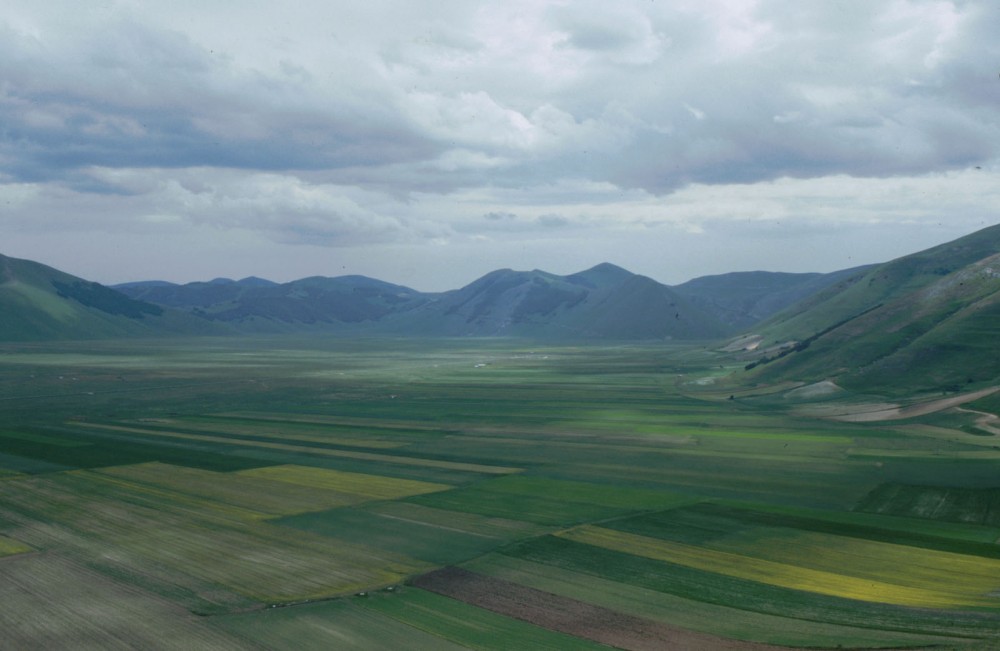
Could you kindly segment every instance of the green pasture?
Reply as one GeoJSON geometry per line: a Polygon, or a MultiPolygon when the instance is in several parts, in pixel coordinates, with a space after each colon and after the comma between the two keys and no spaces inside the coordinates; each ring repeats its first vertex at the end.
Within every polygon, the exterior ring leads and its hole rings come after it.
{"type": "Polygon", "coordinates": [[[413,588],[407,588],[399,592],[372,594],[362,603],[367,608],[413,627],[432,634],[445,640],[472,649],[492,650],[497,649],[542,649],[555,651],[568,650],[608,649],[607,646],[549,630],[518,620],[507,617],[436,594],[413,588]]]}
{"type": "Polygon", "coordinates": [[[973,488],[926,486],[917,486],[887,483],[870,492],[858,506],[859,511],[950,522],[984,525],[993,528],[1000,527],[1000,488],[973,488]]]}
{"type": "Polygon", "coordinates": [[[294,649],[304,651],[327,651],[337,649],[364,651],[372,649],[406,649],[416,651],[460,651],[468,648],[384,614],[373,608],[366,608],[356,599],[327,601],[236,615],[227,615],[211,618],[212,625],[242,640],[248,646],[260,645],[272,649],[294,649]]]}
{"type": "Polygon", "coordinates": [[[337,540],[398,553],[440,565],[452,564],[481,555],[495,548],[503,541],[495,537],[463,531],[453,527],[424,522],[358,509],[341,508],[292,516],[275,521],[276,524],[328,536],[337,540]]]}

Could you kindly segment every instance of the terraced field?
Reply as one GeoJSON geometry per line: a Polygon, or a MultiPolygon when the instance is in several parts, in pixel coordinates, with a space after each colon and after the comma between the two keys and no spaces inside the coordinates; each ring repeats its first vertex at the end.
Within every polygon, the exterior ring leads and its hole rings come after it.
{"type": "MultiPolygon", "coordinates": [[[[854,422],[825,418],[860,400],[842,391],[810,404],[790,386],[718,389],[716,383],[742,367],[709,348],[668,346],[528,347],[505,341],[477,342],[313,339],[172,342],[0,347],[0,575],[0,625],[13,648],[387,648],[439,649],[732,648],[996,648],[1000,646],[1000,535],[996,450],[964,411],[945,409],[902,421],[854,422]]],[[[988,413],[995,396],[962,407],[988,413]]]]}

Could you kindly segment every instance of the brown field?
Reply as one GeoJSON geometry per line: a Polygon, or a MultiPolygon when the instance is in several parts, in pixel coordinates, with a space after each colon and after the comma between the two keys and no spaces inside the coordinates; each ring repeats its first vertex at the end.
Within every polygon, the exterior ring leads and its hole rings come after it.
{"type": "Polygon", "coordinates": [[[524,586],[504,580],[478,574],[456,567],[448,567],[424,575],[411,582],[414,586],[510,617],[529,622],[538,626],[623,649],[639,651],[660,651],[664,649],[683,649],[687,651],[776,651],[782,647],[726,639],[698,632],[687,630],[524,586]]]}

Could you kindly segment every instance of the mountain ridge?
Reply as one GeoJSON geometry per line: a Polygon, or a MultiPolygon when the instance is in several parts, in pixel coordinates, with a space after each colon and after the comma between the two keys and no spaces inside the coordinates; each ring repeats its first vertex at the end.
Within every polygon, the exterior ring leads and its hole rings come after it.
{"type": "MultiPolygon", "coordinates": [[[[330,277],[314,276],[285,283],[199,282],[177,285],[154,282],[122,284],[114,287],[133,298],[189,311],[203,318],[225,322],[239,330],[250,332],[280,332],[298,329],[428,336],[521,336],[547,338],[600,339],[712,339],[733,334],[735,325],[719,318],[724,312],[738,310],[723,299],[697,301],[673,288],[605,261],[585,270],[563,276],[541,270],[519,271],[508,268],[494,270],[457,289],[431,294],[360,275],[330,277]]],[[[785,274],[806,282],[827,276],[823,274],[785,274]]]]}
{"type": "Polygon", "coordinates": [[[992,280],[1000,273],[1000,226],[994,226],[941,245],[884,263],[822,274],[755,271],[703,276],[672,287],[606,262],[563,276],[542,270],[496,269],[459,288],[442,292],[426,292],[360,275],[312,276],[281,284],[253,276],[237,280],[225,278],[182,284],[159,281],[137,281],[108,288],[34,262],[0,256],[0,340],[91,338],[201,334],[327,333],[405,336],[523,337],[556,340],[723,340],[741,333],[753,333],[742,353],[747,366],[760,380],[820,378],[824,374],[843,378],[882,377],[958,349],[970,360],[970,383],[992,374],[992,366],[974,358],[966,336],[961,345],[949,339],[965,328],[984,341],[1000,298],[992,280]]]}

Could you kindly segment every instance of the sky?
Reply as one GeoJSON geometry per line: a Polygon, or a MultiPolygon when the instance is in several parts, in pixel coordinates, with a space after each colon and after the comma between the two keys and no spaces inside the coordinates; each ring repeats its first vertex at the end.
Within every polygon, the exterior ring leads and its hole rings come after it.
{"type": "Polygon", "coordinates": [[[669,284],[730,271],[824,272],[893,259],[1000,222],[1000,4],[994,0],[765,0],[421,1],[413,0],[197,0],[5,0],[0,17],[0,254],[35,260],[103,284],[154,279],[182,282],[254,275],[281,282],[314,275],[362,274],[429,292],[457,288],[498,267],[571,274],[606,261],[669,284]]]}

